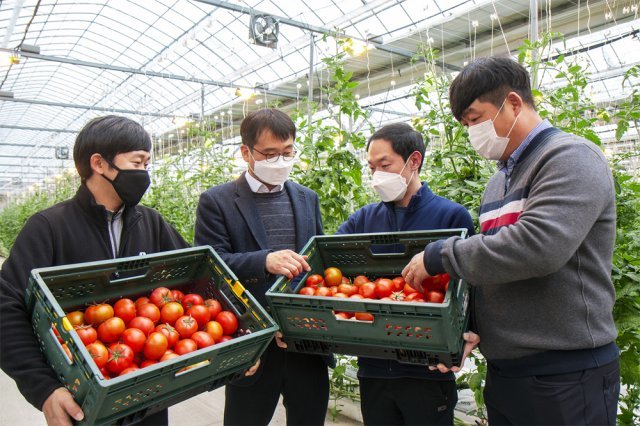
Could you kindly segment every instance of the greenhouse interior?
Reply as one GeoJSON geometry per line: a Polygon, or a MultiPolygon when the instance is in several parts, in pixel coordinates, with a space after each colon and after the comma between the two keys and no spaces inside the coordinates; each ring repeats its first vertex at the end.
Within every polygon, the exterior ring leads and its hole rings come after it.
{"type": "MultiPolygon", "coordinates": [[[[609,162],[615,184],[617,218],[612,277],[616,293],[613,311],[620,354],[621,390],[617,408],[618,425],[640,423],[640,83],[640,0],[631,0],[197,0],[1,0],[0,5],[0,260],[8,257],[22,227],[33,214],[73,197],[81,183],[73,158],[75,137],[90,120],[107,115],[126,117],[140,124],[152,138],[148,170],[152,182],[140,203],[156,210],[191,245],[201,193],[238,178],[246,169],[239,127],[248,114],[267,108],[277,108],[292,118],[296,127],[295,148],[298,154],[289,179],[317,192],[325,235],[333,234],[358,208],[380,201],[371,185],[367,141],[376,130],[393,123],[407,123],[424,137],[426,152],[420,177],[438,195],[463,205],[477,226],[483,190],[496,170],[495,161],[485,160],[471,147],[467,130],[455,119],[449,104],[449,87],[460,71],[480,57],[507,57],[521,64],[529,73],[537,113],[556,127],[596,144],[609,162]]],[[[362,424],[355,357],[341,356],[330,374],[330,399],[326,424],[362,424]]],[[[487,367],[478,352],[457,376],[459,394],[455,420],[461,424],[487,424],[487,412],[482,395],[487,367]]],[[[3,403],[0,424],[31,418],[30,424],[46,424],[43,416],[23,399],[6,374],[2,380],[3,403]]],[[[207,402],[207,393],[169,408],[171,425],[222,424],[222,405],[204,417],[194,412],[203,407],[185,405],[200,397],[199,405],[207,402]]],[[[286,424],[282,407],[270,424],[286,424]]]]}

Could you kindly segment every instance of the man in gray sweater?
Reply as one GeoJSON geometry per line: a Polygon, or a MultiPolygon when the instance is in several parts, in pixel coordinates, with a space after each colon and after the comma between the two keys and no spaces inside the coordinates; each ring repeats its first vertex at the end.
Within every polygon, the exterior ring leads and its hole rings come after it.
{"type": "Polygon", "coordinates": [[[612,256],[615,234],[615,204],[613,180],[607,161],[598,147],[583,139],[554,128],[536,113],[527,70],[509,58],[481,58],[467,65],[453,81],[450,90],[452,114],[468,128],[471,145],[485,158],[497,161],[499,171],[488,182],[481,205],[479,218],[481,233],[468,239],[452,238],[431,243],[407,265],[403,273],[407,281],[418,289],[425,276],[446,272],[473,285],[472,332],[466,334],[467,352],[482,339],[478,347],[489,363],[484,394],[490,424],[615,424],[620,382],[616,333],[612,313],[616,293],[611,280],[612,256]]]}

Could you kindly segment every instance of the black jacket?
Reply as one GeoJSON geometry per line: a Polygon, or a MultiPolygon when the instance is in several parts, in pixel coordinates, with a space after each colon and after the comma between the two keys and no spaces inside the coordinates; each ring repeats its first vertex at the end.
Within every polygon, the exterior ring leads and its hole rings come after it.
{"type": "Polygon", "coordinates": [[[186,241],[154,210],[141,206],[125,209],[123,215],[123,227],[119,251],[116,256],[112,253],[105,208],[96,204],[94,197],[85,185],[81,185],[74,198],[57,204],[30,217],[19,234],[0,273],[0,366],[4,372],[14,379],[21,393],[36,408],[41,409],[44,402],[61,384],[53,370],[49,367],[41,353],[30,323],[30,316],[25,307],[25,292],[31,270],[37,268],[103,260],[165,251],[188,247],[186,241]]]}
{"type": "MultiPolygon", "coordinates": [[[[249,291],[263,306],[267,306],[265,293],[278,277],[267,272],[265,268],[267,255],[272,251],[269,246],[265,229],[257,209],[254,196],[243,173],[237,180],[213,187],[201,194],[197,209],[194,240],[196,245],[211,245],[249,291]]],[[[296,238],[295,252],[300,252],[310,238],[323,233],[322,222],[317,194],[311,190],[294,182],[287,181],[283,184],[289,195],[294,215],[296,238]]]]}

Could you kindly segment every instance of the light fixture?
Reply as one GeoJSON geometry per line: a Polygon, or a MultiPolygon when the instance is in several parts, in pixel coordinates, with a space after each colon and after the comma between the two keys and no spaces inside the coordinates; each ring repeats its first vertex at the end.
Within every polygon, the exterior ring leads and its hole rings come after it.
{"type": "Polygon", "coordinates": [[[252,43],[259,46],[268,47],[273,49],[277,47],[279,32],[279,22],[275,17],[265,14],[258,14],[254,15],[252,14],[250,19],[249,38],[252,43]]]}
{"type": "Polygon", "coordinates": [[[2,51],[4,52],[0,52],[0,66],[8,66],[21,63],[20,62],[20,56],[18,53],[14,52],[8,52],[2,51]]]}
{"type": "Polygon", "coordinates": [[[19,45],[19,49],[21,52],[37,54],[40,54],[40,47],[36,45],[24,44],[19,45]]]}
{"type": "Polygon", "coordinates": [[[69,148],[67,147],[57,147],[55,150],[55,157],[56,159],[65,160],[69,158],[69,148]]]}
{"type": "Polygon", "coordinates": [[[355,57],[359,56],[363,54],[369,50],[375,49],[375,46],[371,43],[360,40],[356,40],[349,38],[344,41],[343,47],[344,51],[350,55],[350,56],[355,57]]]}
{"type": "Polygon", "coordinates": [[[471,24],[473,28],[477,28],[479,26],[479,22],[477,20],[473,20],[472,22],[471,20],[471,24]]]}

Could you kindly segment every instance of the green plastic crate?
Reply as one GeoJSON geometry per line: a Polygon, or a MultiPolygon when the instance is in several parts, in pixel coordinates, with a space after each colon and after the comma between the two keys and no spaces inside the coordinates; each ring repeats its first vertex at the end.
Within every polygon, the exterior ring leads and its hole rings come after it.
{"type": "Polygon", "coordinates": [[[443,303],[418,303],[297,295],[309,274],[320,273],[332,266],[340,269],[344,276],[352,277],[363,274],[370,278],[398,276],[414,255],[422,251],[428,243],[453,236],[466,237],[466,229],[322,236],[312,237],[301,253],[308,256],[307,260],[312,269],[300,279],[279,278],[266,294],[271,313],[280,327],[290,351],[319,354],[336,353],[395,360],[406,363],[425,365],[443,363],[448,366],[459,365],[464,345],[462,334],[468,325],[469,315],[468,309],[469,287],[463,280],[451,280],[443,303]],[[336,319],[334,312],[368,312],[374,315],[374,322],[336,319]]]}
{"type": "Polygon", "coordinates": [[[244,372],[254,364],[269,344],[277,330],[275,322],[245,289],[212,248],[205,246],[148,255],[32,270],[26,296],[27,306],[32,318],[33,328],[46,359],[83,409],[85,417],[81,424],[96,425],[133,422],[142,417],[242,377],[244,372]],[[229,310],[237,314],[239,328],[251,332],[227,342],[221,343],[118,377],[105,381],[76,332],[72,330],[64,314],[96,302],[113,302],[122,297],[135,298],[149,295],[152,290],[162,286],[219,300],[225,310],[229,310]],[[68,360],[52,330],[53,324],[71,351],[73,362],[68,360]],[[180,371],[195,364],[188,371],[180,371]]]}

